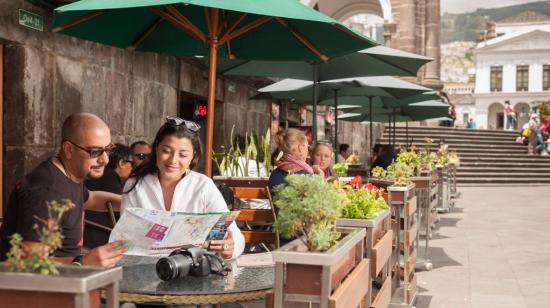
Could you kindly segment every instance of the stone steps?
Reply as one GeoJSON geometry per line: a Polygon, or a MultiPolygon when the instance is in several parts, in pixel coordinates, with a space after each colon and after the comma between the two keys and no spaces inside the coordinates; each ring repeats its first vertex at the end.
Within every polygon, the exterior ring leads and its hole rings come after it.
{"type": "MultiPolygon", "coordinates": [[[[461,160],[461,164],[457,169],[457,182],[462,185],[507,185],[518,184],[522,185],[531,183],[536,184],[550,183],[550,156],[527,155],[527,146],[514,143],[519,133],[515,132],[494,130],[479,130],[437,127],[409,127],[407,140],[405,127],[396,127],[396,145],[413,142],[420,149],[424,148],[426,143],[425,138],[434,140],[432,150],[437,149],[437,144],[441,141],[448,145],[449,150],[457,152],[461,160]]],[[[387,128],[384,134],[377,143],[388,144],[390,140],[387,128]]]]}

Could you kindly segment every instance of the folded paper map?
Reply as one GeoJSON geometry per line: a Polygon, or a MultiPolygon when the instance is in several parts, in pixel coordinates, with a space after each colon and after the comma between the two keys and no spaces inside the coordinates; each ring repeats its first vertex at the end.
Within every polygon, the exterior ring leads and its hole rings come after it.
{"type": "Polygon", "coordinates": [[[120,240],[124,240],[128,249],[127,254],[140,255],[166,255],[178,248],[203,245],[206,240],[215,239],[224,239],[227,228],[234,220],[238,216],[238,212],[215,213],[176,213],[138,208],[130,208],[125,210],[110,235],[109,242],[120,240]]]}

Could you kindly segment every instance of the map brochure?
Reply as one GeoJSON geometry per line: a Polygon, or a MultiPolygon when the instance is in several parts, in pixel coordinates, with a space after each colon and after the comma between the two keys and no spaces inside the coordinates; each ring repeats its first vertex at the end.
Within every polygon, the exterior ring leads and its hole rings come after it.
{"type": "Polygon", "coordinates": [[[175,249],[193,246],[202,246],[207,240],[216,239],[224,239],[227,228],[236,218],[239,212],[211,213],[196,213],[170,212],[137,208],[129,208],[124,211],[110,235],[109,242],[123,240],[128,250],[125,254],[140,255],[167,255],[175,249]]]}

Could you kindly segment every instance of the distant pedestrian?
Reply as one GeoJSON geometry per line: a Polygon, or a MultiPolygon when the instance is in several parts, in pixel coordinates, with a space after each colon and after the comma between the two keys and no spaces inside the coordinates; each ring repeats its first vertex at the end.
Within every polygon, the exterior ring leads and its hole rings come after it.
{"type": "Polygon", "coordinates": [[[473,118],[470,118],[467,124],[467,128],[470,129],[475,129],[476,127],[476,123],[473,118]]]}
{"type": "Polygon", "coordinates": [[[506,118],[506,129],[509,130],[514,130],[515,128],[515,115],[512,107],[509,101],[507,99],[505,102],[504,111],[506,118]]]}
{"type": "Polygon", "coordinates": [[[352,153],[349,144],[340,144],[339,148],[339,152],[337,155],[337,162],[340,163],[344,163],[346,160],[351,154],[352,153]]]}

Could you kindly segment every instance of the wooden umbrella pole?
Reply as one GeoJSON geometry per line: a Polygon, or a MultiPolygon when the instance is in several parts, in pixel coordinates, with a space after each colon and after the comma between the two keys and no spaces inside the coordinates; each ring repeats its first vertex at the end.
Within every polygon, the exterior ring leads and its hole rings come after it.
{"type": "Polygon", "coordinates": [[[210,51],[209,58],[209,71],[208,90],[207,111],[208,109],[207,117],[206,134],[205,157],[204,165],[205,164],[204,172],[208,177],[212,176],[212,161],[213,139],[213,134],[215,111],[216,78],[217,57],[218,45],[218,39],[217,35],[219,11],[214,9],[210,18],[212,23],[209,44],[210,51]]]}
{"type": "Polygon", "coordinates": [[[370,133],[369,140],[369,152],[371,160],[371,164],[372,164],[373,150],[373,133],[372,114],[372,96],[370,96],[368,97],[369,101],[369,135],[370,133]]]}
{"type": "Polygon", "coordinates": [[[313,72],[313,106],[312,111],[313,115],[312,122],[312,138],[314,143],[317,142],[317,112],[318,86],[318,64],[317,61],[314,65],[313,72]]]}

